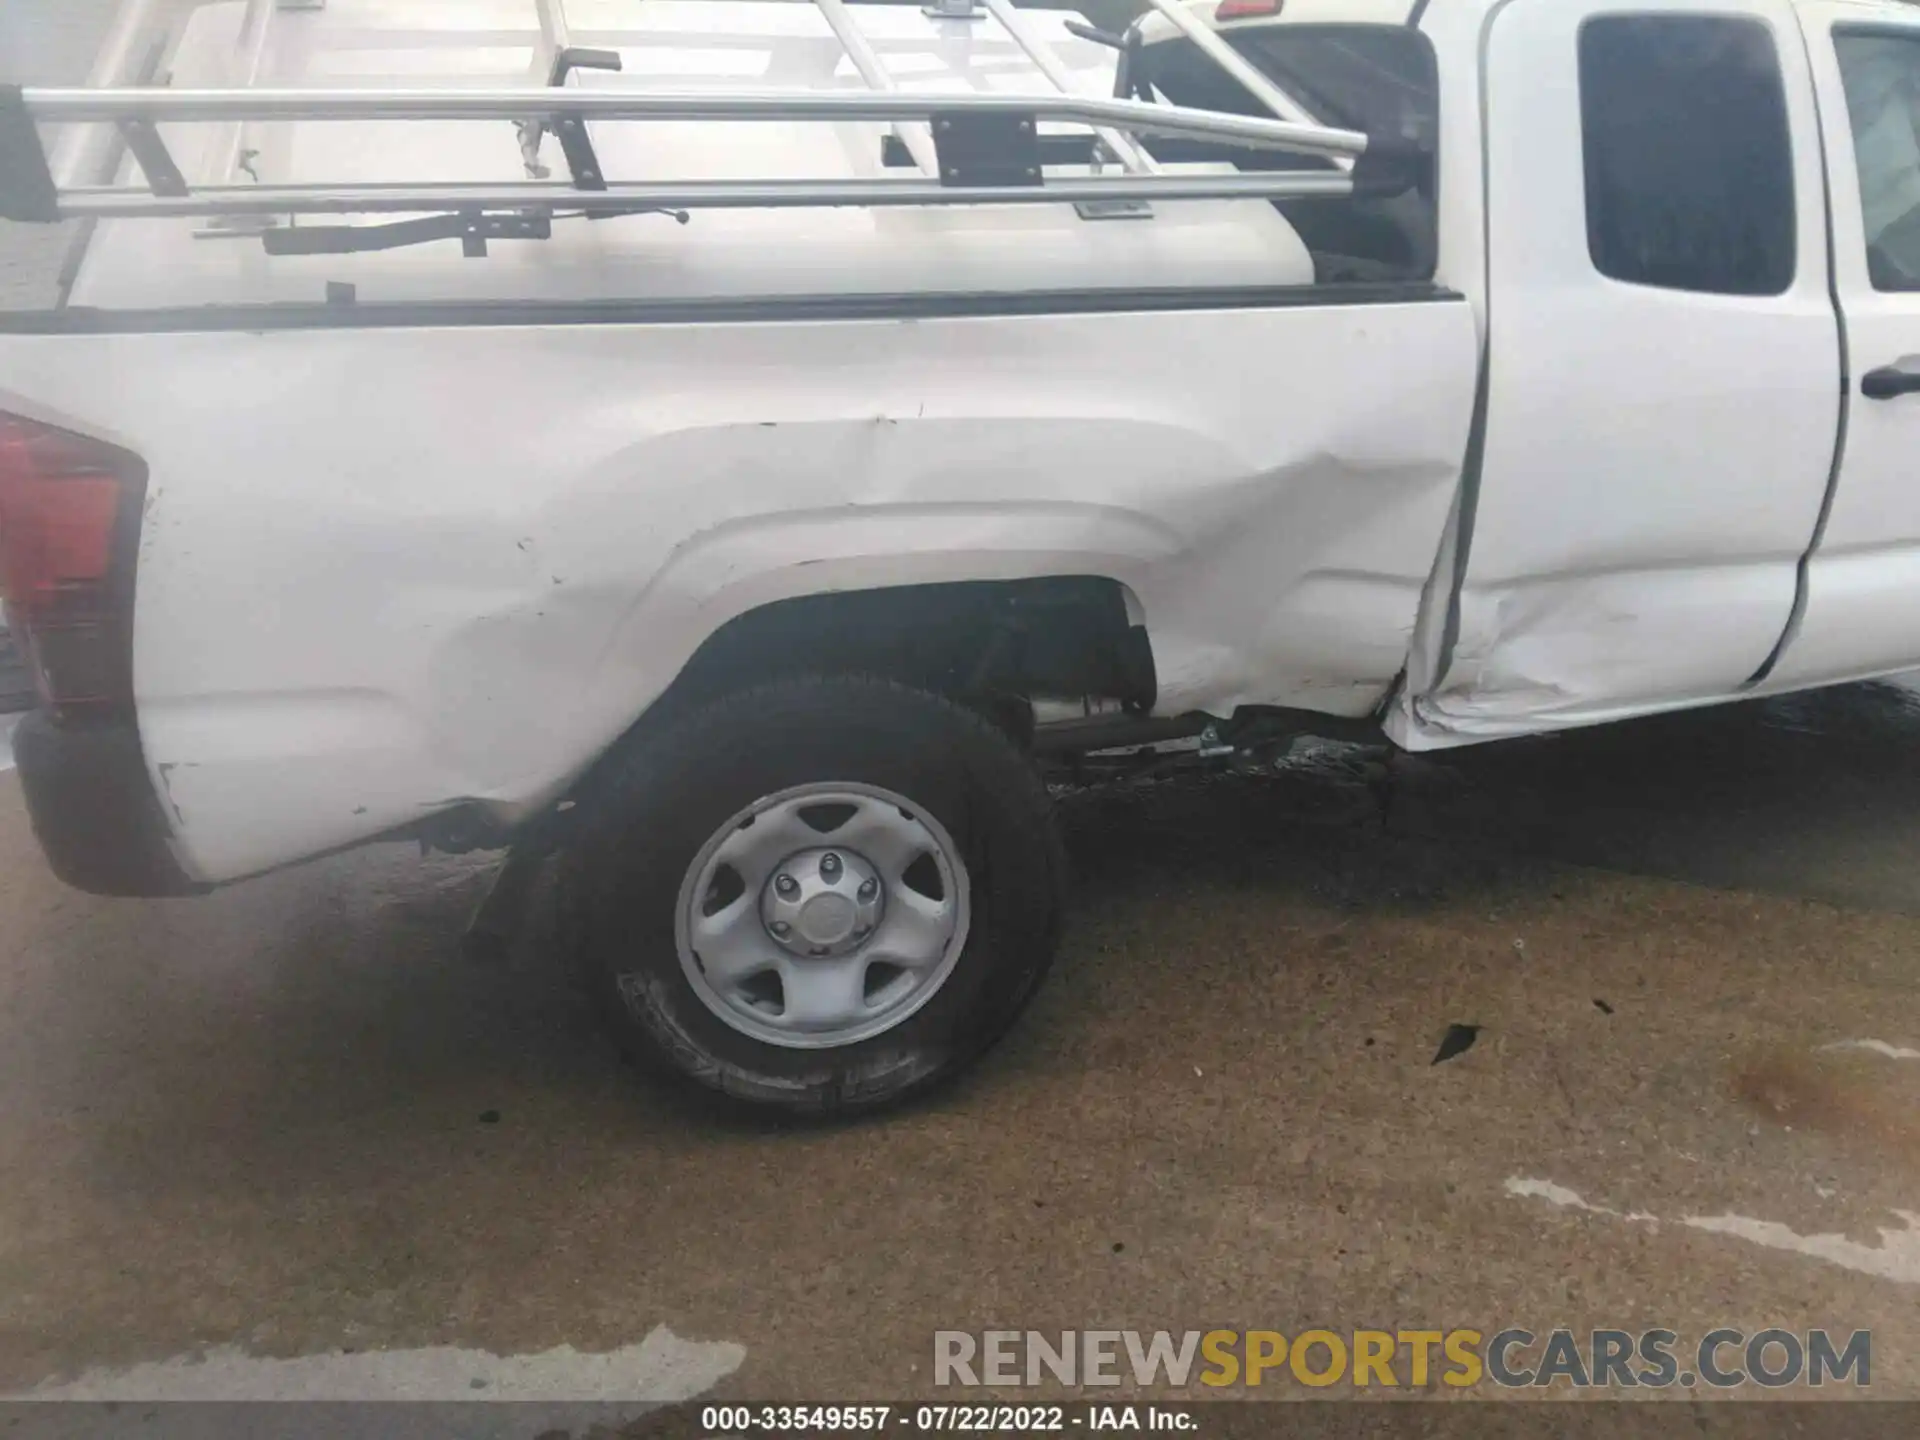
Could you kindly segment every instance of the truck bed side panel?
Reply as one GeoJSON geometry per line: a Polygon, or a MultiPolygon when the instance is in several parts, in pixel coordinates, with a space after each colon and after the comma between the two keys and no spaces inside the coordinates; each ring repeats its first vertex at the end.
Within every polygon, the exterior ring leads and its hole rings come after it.
{"type": "Polygon", "coordinates": [[[1350,715],[1373,708],[1397,674],[1458,476],[1474,384],[1475,327],[1464,301],[1442,296],[1394,303],[716,324],[505,324],[0,336],[0,406],[94,433],[143,455],[151,470],[138,571],[135,676],[144,753],[191,870],[215,882],[357,841],[472,799],[510,820],[549,800],[658,696],[706,636],[747,608],[798,594],[972,578],[1099,573],[1128,584],[1146,612],[1167,712],[1267,701],[1350,715]]]}

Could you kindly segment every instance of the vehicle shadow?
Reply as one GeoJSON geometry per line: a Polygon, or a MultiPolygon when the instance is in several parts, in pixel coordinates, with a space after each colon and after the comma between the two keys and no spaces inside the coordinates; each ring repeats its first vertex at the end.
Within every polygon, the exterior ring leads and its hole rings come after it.
{"type": "Polygon", "coordinates": [[[1410,769],[1393,810],[1395,829],[1450,840],[1471,834],[1506,849],[1612,870],[1905,913],[1920,913],[1920,695],[1903,683],[1853,685],[1588,729],[1550,738],[1446,752],[1410,769]]]}
{"type": "Polygon", "coordinates": [[[1358,903],[1413,903],[1459,884],[1488,883],[1522,857],[1907,913],[1920,912],[1920,693],[1901,684],[1875,682],[1416,756],[1389,754],[1385,746],[1311,744],[1300,757],[1239,774],[1225,771],[1069,794],[1061,815],[1083,882],[1129,884],[1142,875],[1267,873],[1279,857],[1310,874],[1316,891],[1358,903]]]}

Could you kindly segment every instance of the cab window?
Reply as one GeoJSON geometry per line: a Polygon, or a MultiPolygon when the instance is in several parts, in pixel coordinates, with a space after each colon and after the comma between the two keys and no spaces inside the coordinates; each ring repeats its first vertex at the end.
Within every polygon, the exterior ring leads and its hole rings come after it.
{"type": "Polygon", "coordinates": [[[1839,31],[1834,38],[1845,91],[1859,181],[1870,280],[1881,291],[1920,291],[1920,34],[1839,31]]]}
{"type": "Polygon", "coordinates": [[[1778,295],[1791,285],[1796,262],[1795,207],[1790,143],[1782,78],[1772,33],[1759,21],[1725,16],[1623,15],[1590,18],[1579,30],[1579,73],[1589,250],[1594,267],[1610,278],[1639,285],[1733,295],[1778,295]]]}
{"type": "MultiPolygon", "coordinates": [[[[1397,192],[1356,198],[1285,199],[1273,202],[1300,235],[1314,257],[1318,283],[1429,280],[1435,269],[1434,152],[1438,130],[1438,72],[1431,46],[1421,31],[1400,24],[1280,24],[1226,29],[1221,35],[1324,125],[1368,133],[1377,152],[1395,155],[1407,181],[1397,192]]],[[[1266,117],[1264,105],[1185,39],[1149,46],[1137,76],[1169,104],[1266,117]]],[[[1242,168],[1323,170],[1333,165],[1324,157],[1229,149],[1222,153],[1242,168]]]]}

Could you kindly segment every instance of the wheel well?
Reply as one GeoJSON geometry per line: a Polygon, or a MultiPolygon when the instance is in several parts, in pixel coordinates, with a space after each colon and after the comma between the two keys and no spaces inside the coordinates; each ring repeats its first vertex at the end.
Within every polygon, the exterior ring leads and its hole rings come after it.
{"type": "Polygon", "coordinates": [[[764,681],[808,675],[869,675],[941,695],[982,713],[1024,745],[1033,743],[1036,699],[1101,701],[1101,708],[1139,716],[1151,711],[1158,688],[1146,628],[1131,618],[1138,610],[1125,586],[1105,577],[1065,576],[999,581],[955,582],[809,595],[771,603],[733,618],[705,641],[658,700],[574,782],[569,798],[595,793],[602,771],[636,735],[687,710],[764,681]]]}
{"type": "Polygon", "coordinates": [[[1133,622],[1128,592],[1117,582],[1101,577],[1042,577],[1003,581],[956,582],[810,595],[776,602],[738,615],[711,636],[690,659],[658,704],[670,708],[702,702],[757,681],[799,674],[868,674],[890,679],[965,703],[1016,729],[1031,725],[1030,701],[1036,697],[1099,697],[1138,712],[1151,709],[1157,687],[1145,627],[1133,622]]]}

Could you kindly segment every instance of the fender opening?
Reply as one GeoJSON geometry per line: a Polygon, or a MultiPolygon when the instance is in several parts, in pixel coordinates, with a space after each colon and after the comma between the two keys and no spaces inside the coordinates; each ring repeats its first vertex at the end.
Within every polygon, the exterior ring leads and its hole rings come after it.
{"type": "Polygon", "coordinates": [[[767,681],[811,675],[873,675],[946,697],[981,713],[1030,750],[1051,731],[1097,747],[1101,735],[1167,725],[1150,717],[1158,687],[1152,654],[1137,602],[1121,584],[1105,577],[1082,576],[948,583],[809,595],[772,603],[736,617],[709,637],[656,702],[577,779],[560,802],[509,835],[496,832],[473,806],[461,806],[422,825],[416,832],[423,844],[441,849],[510,848],[509,858],[472,917],[462,944],[476,958],[504,954],[526,911],[548,858],[563,847],[611,763],[642,734],[688,710],[767,681]]]}
{"type": "Polygon", "coordinates": [[[1029,746],[1042,728],[1148,716],[1158,689],[1146,628],[1134,620],[1139,608],[1123,585],[1103,577],[1042,577],[1007,581],[956,582],[796,597],[750,611],[724,625],[696,652],[655,709],[700,703],[757,682],[799,674],[862,674],[879,676],[947,697],[977,710],[1029,746]]]}

